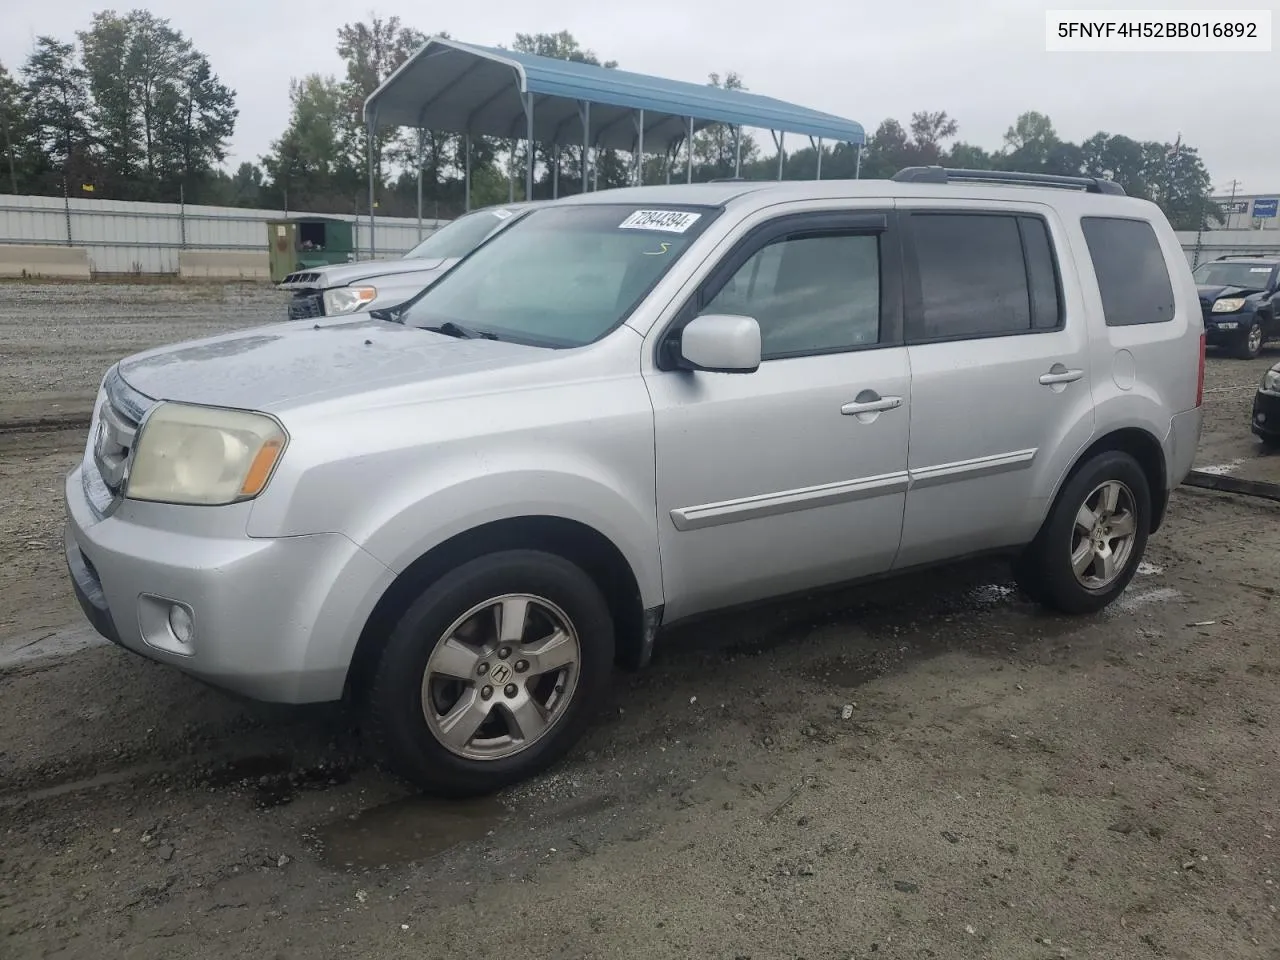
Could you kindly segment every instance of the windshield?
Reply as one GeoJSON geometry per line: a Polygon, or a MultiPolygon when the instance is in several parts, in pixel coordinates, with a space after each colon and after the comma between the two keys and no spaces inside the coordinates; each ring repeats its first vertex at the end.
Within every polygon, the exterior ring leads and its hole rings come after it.
{"type": "Polygon", "coordinates": [[[1255,262],[1218,262],[1204,263],[1193,273],[1197,284],[1207,286],[1232,286],[1250,289],[1261,289],[1265,288],[1274,267],[1270,264],[1259,264],[1255,262]]]}
{"type": "Polygon", "coordinates": [[[478,334],[551,347],[574,347],[592,342],[618,326],[716,215],[716,210],[675,205],[652,210],[617,203],[549,207],[532,211],[459,264],[411,304],[402,319],[408,326],[435,327],[451,323],[465,326],[478,334]]]}
{"type": "Polygon", "coordinates": [[[458,259],[467,255],[497,228],[516,216],[516,211],[499,208],[491,208],[467,214],[438,229],[427,238],[404,255],[404,259],[458,259]]]}

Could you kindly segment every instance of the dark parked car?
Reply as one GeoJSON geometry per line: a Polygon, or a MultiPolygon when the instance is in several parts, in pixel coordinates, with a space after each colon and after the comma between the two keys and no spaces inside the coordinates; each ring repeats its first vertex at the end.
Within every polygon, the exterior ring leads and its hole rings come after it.
{"type": "Polygon", "coordinates": [[[1245,359],[1257,358],[1267,341],[1280,338],[1280,256],[1228,256],[1202,264],[1193,273],[1198,288],[1208,345],[1229,348],[1235,356],[1245,359]]]}
{"type": "Polygon", "coordinates": [[[1280,447],[1280,363],[1276,363],[1266,372],[1254,398],[1251,420],[1251,429],[1267,446],[1280,447]]]}

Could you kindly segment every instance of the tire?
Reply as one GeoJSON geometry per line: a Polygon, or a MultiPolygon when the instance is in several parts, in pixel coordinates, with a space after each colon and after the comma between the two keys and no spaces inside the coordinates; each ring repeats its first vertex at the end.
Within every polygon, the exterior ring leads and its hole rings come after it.
{"type": "Polygon", "coordinates": [[[370,683],[366,707],[372,744],[385,765],[427,793],[454,798],[488,794],[540,772],[562,758],[581,737],[608,690],[614,656],[614,626],[605,597],[588,574],[560,556],[531,550],[513,550],[483,556],[462,565],[435,581],[410,605],[390,633],[370,683]],[[524,613],[522,639],[513,642],[516,630],[499,637],[497,606],[512,620],[524,613]]]}
{"type": "Polygon", "coordinates": [[[1111,603],[1130,583],[1142,558],[1149,533],[1152,514],[1151,495],[1147,478],[1137,461],[1126,452],[1104,451],[1090,459],[1074,472],[1060,492],[1038,536],[1014,564],[1015,575],[1024,592],[1034,601],[1059,612],[1075,615],[1097,612],[1111,603]],[[1115,566],[1109,572],[1099,551],[1087,547],[1098,542],[1076,523],[1083,509],[1099,505],[1097,499],[1103,486],[1118,491],[1115,519],[1132,516],[1132,533],[1125,538],[1114,531],[1128,529],[1127,524],[1106,524],[1098,532],[1110,551],[1115,566]],[[1079,576],[1073,563],[1073,555],[1090,561],[1079,576]]]}
{"type": "Polygon", "coordinates": [[[1236,357],[1240,359],[1255,359],[1261,355],[1265,339],[1264,329],[1260,319],[1255,318],[1238,339],[1235,344],[1234,351],[1236,357]]]}

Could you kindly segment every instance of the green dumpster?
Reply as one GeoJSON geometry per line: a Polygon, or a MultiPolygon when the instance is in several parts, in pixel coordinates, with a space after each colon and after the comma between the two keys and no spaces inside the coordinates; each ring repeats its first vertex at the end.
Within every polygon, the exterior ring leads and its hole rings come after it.
{"type": "Polygon", "coordinates": [[[323,217],[300,217],[267,222],[270,273],[272,282],[279,283],[289,274],[301,270],[327,265],[355,261],[354,224],[347,220],[323,217]]]}

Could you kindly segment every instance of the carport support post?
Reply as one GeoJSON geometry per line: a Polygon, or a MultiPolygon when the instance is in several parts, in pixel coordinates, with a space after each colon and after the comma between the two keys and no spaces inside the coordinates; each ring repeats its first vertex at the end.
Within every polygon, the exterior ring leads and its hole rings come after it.
{"type": "Polygon", "coordinates": [[[425,131],[419,126],[418,133],[417,167],[416,188],[417,220],[417,234],[419,243],[423,238],[423,170],[425,146],[425,131]]]}
{"type": "Polygon", "coordinates": [[[590,101],[579,101],[579,115],[582,127],[583,140],[582,145],[581,180],[581,192],[586,193],[589,188],[589,154],[590,132],[590,101]]]}
{"type": "Polygon", "coordinates": [[[821,174],[823,147],[823,143],[822,138],[818,138],[816,146],[816,169],[815,180],[821,180],[821,174]]]}
{"type": "Polygon", "coordinates": [[[686,182],[691,184],[693,181],[693,155],[692,150],[693,144],[694,118],[688,117],[688,132],[686,142],[686,153],[687,175],[686,182]]]}
{"type": "Polygon", "coordinates": [[[375,226],[374,210],[375,206],[375,165],[374,161],[375,143],[375,135],[377,123],[377,113],[375,108],[367,123],[367,155],[369,206],[369,241],[370,259],[374,259],[376,255],[375,226]]]}
{"type": "Polygon", "coordinates": [[[559,155],[559,147],[557,143],[552,149],[552,191],[553,199],[558,199],[558,194],[559,168],[560,168],[559,155]]]}
{"type": "Polygon", "coordinates": [[[855,179],[860,179],[860,170],[861,160],[862,144],[856,145],[855,160],[855,179]]]}
{"type": "Polygon", "coordinates": [[[510,140],[510,156],[508,164],[509,203],[514,203],[514,174],[516,158],[516,146],[517,142],[514,138],[510,140]]]}
{"type": "Polygon", "coordinates": [[[525,201],[533,201],[534,170],[536,155],[534,137],[534,102],[533,95],[530,91],[524,96],[526,118],[527,148],[528,150],[526,172],[525,201]]]}
{"type": "Polygon", "coordinates": [[[464,212],[469,212],[471,207],[471,137],[469,132],[464,135],[464,150],[465,154],[464,167],[464,190],[465,194],[464,203],[464,212]]]}
{"type": "Polygon", "coordinates": [[[742,128],[740,124],[735,127],[735,155],[734,178],[740,178],[742,149],[742,128]]]}
{"type": "Polygon", "coordinates": [[[781,181],[783,178],[783,170],[785,158],[785,131],[774,135],[775,143],[778,150],[778,157],[777,180],[781,181]]]}
{"type": "Polygon", "coordinates": [[[636,121],[637,139],[636,162],[636,185],[642,186],[644,181],[644,127],[645,113],[643,109],[640,109],[636,121]]]}

